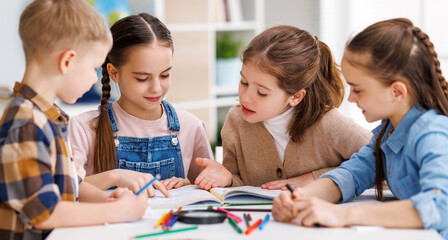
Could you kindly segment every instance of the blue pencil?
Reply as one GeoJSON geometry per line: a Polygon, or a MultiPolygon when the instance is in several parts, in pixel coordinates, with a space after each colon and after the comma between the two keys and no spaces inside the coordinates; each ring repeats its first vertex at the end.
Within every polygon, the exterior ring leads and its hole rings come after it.
{"type": "Polygon", "coordinates": [[[160,175],[158,173],[155,177],[142,188],[135,194],[138,195],[148,187],[153,184],[156,180],[160,179],[160,175]]]}
{"type": "Polygon", "coordinates": [[[270,216],[271,215],[267,214],[262,222],[259,226],[259,230],[262,230],[265,226],[269,220],[270,216]]]}

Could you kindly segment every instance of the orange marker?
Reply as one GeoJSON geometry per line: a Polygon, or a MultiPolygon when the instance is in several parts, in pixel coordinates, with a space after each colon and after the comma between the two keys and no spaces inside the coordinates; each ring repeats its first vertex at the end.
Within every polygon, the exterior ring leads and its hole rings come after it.
{"type": "Polygon", "coordinates": [[[246,235],[250,234],[250,233],[260,225],[262,221],[262,219],[257,220],[253,225],[252,225],[248,228],[247,229],[245,232],[246,235]]]}
{"type": "Polygon", "coordinates": [[[172,208],[162,222],[162,227],[165,227],[168,222],[172,216],[173,211],[172,208]]]}

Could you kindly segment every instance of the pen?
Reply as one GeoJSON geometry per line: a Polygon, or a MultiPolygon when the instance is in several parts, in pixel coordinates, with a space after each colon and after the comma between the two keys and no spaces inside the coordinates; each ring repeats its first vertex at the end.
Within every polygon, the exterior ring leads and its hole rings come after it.
{"type": "Polygon", "coordinates": [[[229,217],[229,219],[228,217],[229,222],[232,226],[238,233],[242,233],[241,227],[240,229],[237,224],[233,219],[229,217]]]}
{"type": "Polygon", "coordinates": [[[246,229],[245,234],[247,235],[249,234],[261,224],[262,220],[263,219],[260,219],[258,220],[252,225],[248,228],[246,229]]]}
{"type": "Polygon", "coordinates": [[[138,235],[132,238],[135,239],[149,237],[159,235],[171,233],[185,231],[189,230],[193,230],[198,229],[198,226],[192,226],[194,227],[180,228],[182,229],[169,230],[153,233],[141,235],[138,235]]]}
{"type": "Polygon", "coordinates": [[[294,190],[291,185],[287,184],[286,183],[286,187],[292,194],[292,199],[293,199],[296,197],[293,195],[294,191],[294,190]]]}
{"type": "Polygon", "coordinates": [[[222,211],[227,213],[227,216],[233,218],[235,221],[239,223],[240,222],[242,222],[242,219],[241,218],[237,216],[222,208],[218,207],[217,206],[217,210],[222,211]]]}
{"type": "Polygon", "coordinates": [[[264,226],[266,225],[269,220],[270,216],[271,215],[267,214],[259,226],[259,229],[262,230],[263,230],[264,226]]]}
{"type": "Polygon", "coordinates": [[[148,187],[153,184],[156,180],[160,179],[160,174],[157,174],[154,178],[143,187],[135,194],[138,195],[148,187]]]}
{"type": "Polygon", "coordinates": [[[246,213],[243,213],[243,217],[245,221],[246,225],[246,227],[249,227],[250,225],[248,215],[247,217],[246,213]]]}

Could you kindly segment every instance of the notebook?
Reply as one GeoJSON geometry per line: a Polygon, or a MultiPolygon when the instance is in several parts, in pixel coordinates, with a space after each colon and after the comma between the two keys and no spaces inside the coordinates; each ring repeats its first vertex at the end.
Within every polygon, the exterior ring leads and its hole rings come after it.
{"type": "Polygon", "coordinates": [[[193,184],[176,189],[169,190],[172,198],[167,198],[160,193],[157,189],[154,197],[148,199],[149,206],[153,208],[175,208],[188,205],[221,205],[225,204],[230,205],[242,205],[265,204],[272,204],[274,198],[280,194],[281,190],[267,190],[260,187],[244,186],[240,187],[218,188],[213,188],[208,191],[202,189],[193,184]]]}

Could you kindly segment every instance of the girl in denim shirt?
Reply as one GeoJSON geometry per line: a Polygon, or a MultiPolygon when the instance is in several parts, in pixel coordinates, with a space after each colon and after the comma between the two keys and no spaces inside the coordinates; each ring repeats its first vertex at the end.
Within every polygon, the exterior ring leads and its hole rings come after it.
{"type": "MultiPolygon", "coordinates": [[[[129,16],[118,21],[111,27],[113,46],[102,66],[102,98],[99,110],[90,111],[70,119],[70,135],[73,145],[75,160],[86,168],[87,176],[85,180],[102,189],[107,189],[113,186],[126,187],[136,192],[157,174],[161,175],[161,184],[156,182],[155,186],[167,196],[165,189],[176,188],[193,182],[200,169],[192,160],[198,157],[212,158],[211,149],[203,122],[191,113],[177,109],[163,99],[170,88],[173,48],[173,43],[170,32],[163,23],[151,15],[143,13],[142,14],[129,16]],[[120,89],[120,98],[112,103],[108,101],[110,96],[110,80],[116,82],[120,89]]],[[[154,195],[154,188],[147,188],[147,195],[154,195]]]]}
{"type": "Polygon", "coordinates": [[[341,227],[349,225],[375,225],[394,228],[416,228],[435,229],[448,240],[448,96],[447,83],[441,73],[440,64],[433,46],[427,35],[407,19],[392,19],[373,24],[357,35],[347,44],[342,63],[342,71],[351,89],[349,99],[361,108],[366,120],[370,122],[383,119],[381,125],[374,130],[371,142],[336,169],[325,174],[318,180],[302,188],[297,188],[294,193],[284,192],[274,200],[273,215],[278,221],[290,221],[297,218],[305,226],[313,226],[317,224],[332,227],[341,227]],[[332,203],[349,201],[367,189],[376,186],[378,199],[382,199],[383,180],[386,180],[392,192],[399,200],[382,204],[346,206],[336,205],[332,203]]]}

